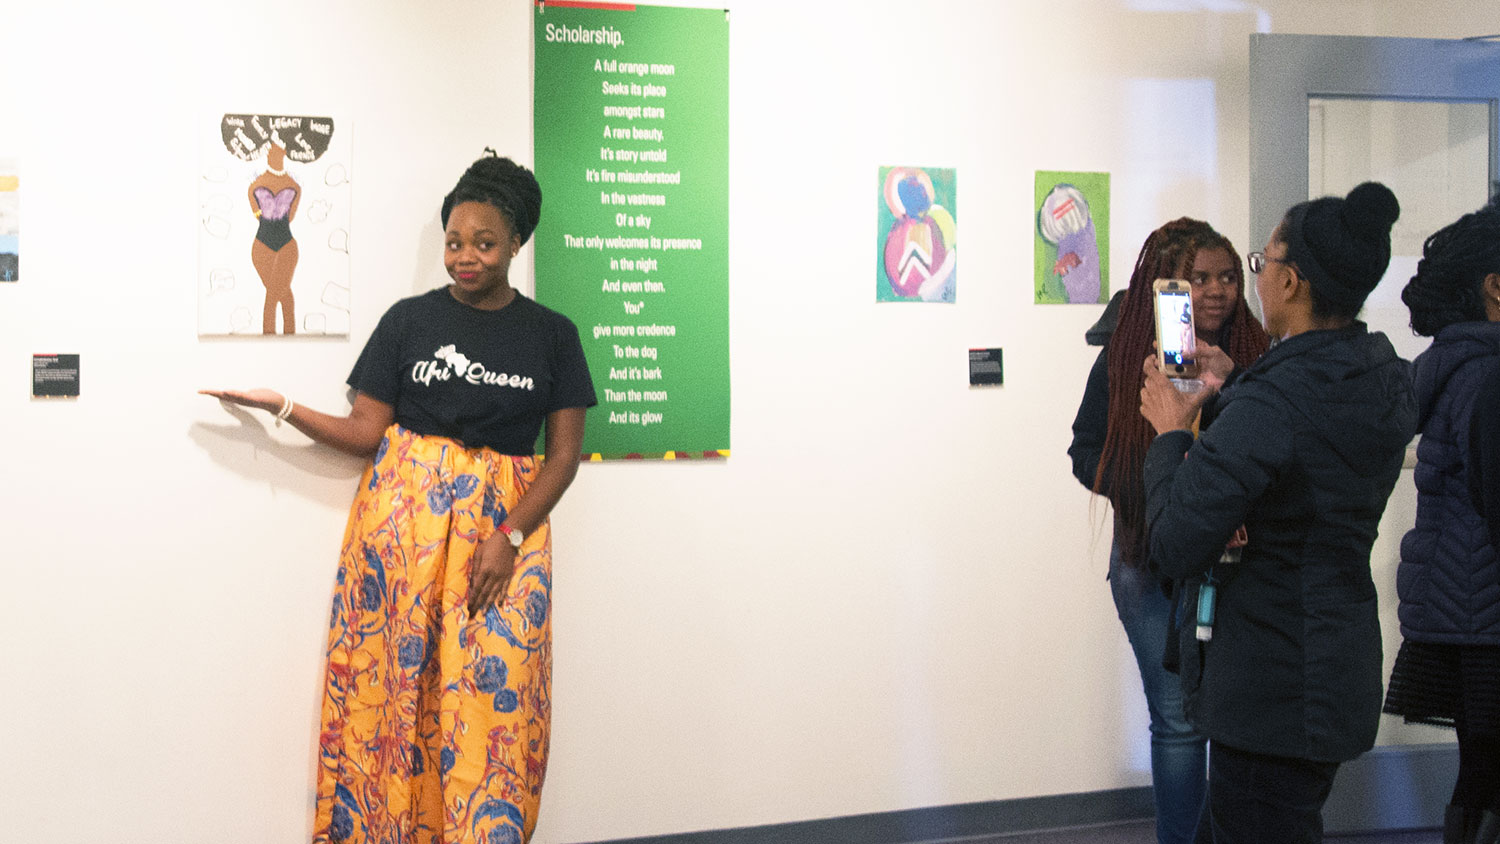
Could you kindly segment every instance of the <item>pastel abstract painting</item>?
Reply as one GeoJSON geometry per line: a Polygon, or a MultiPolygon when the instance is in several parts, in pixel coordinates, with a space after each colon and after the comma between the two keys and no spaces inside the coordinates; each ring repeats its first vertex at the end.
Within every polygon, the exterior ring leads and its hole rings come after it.
{"type": "Polygon", "coordinates": [[[19,254],[19,174],[15,160],[0,158],[0,282],[16,282],[20,280],[19,254]]]}
{"type": "Polygon", "coordinates": [[[1038,171],[1035,178],[1034,304],[1096,304],[1108,301],[1109,173],[1073,173],[1038,171]]]}
{"type": "Polygon", "coordinates": [[[880,200],[877,204],[877,250],[876,301],[881,302],[907,301],[954,303],[956,296],[956,170],[951,168],[881,167],[879,171],[880,200]]]}

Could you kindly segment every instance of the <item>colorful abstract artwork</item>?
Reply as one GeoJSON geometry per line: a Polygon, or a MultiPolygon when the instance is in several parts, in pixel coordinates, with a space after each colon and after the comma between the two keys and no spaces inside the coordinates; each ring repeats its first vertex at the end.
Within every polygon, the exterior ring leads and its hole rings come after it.
{"type": "Polygon", "coordinates": [[[1098,304],[1108,301],[1109,173],[1074,173],[1037,171],[1035,179],[1034,303],[1039,304],[1098,304]]]}
{"type": "Polygon", "coordinates": [[[878,204],[876,298],[880,302],[954,302],[956,295],[956,170],[949,168],[883,167],[879,169],[880,200],[878,204]]]}
{"type": "Polygon", "coordinates": [[[0,282],[16,282],[20,279],[19,256],[19,175],[15,160],[0,159],[0,282]]]}

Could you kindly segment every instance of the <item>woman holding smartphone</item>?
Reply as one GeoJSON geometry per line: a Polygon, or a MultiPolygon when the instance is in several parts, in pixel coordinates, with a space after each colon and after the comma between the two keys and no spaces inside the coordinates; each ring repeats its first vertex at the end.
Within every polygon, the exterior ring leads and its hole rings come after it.
{"type": "Polygon", "coordinates": [[[1381,636],[1369,559],[1381,515],[1399,473],[1417,418],[1408,365],[1385,338],[1355,318],[1386,270],[1399,203],[1385,186],[1366,182],[1344,198],[1324,198],[1292,207],[1262,251],[1250,255],[1267,330],[1278,344],[1235,379],[1216,399],[1212,424],[1194,440],[1192,424],[1219,381],[1213,372],[1203,373],[1208,390],[1189,396],[1177,390],[1145,354],[1136,361],[1146,377],[1139,399],[1141,413],[1156,432],[1144,459],[1149,558],[1169,576],[1199,582],[1186,590],[1192,615],[1211,635],[1196,637],[1193,623],[1181,633],[1181,676],[1188,720],[1211,742],[1207,820],[1215,844],[1319,842],[1322,838],[1321,810],[1339,765],[1373,746],[1381,704],[1381,636]],[[1243,524],[1249,538],[1238,563],[1220,563],[1225,547],[1243,524]]]}
{"type": "Polygon", "coordinates": [[[1182,217],[1152,232],[1141,250],[1120,310],[1116,328],[1091,370],[1073,427],[1074,437],[1069,451],[1075,475],[1084,486],[1109,499],[1115,514],[1109,573],[1112,596],[1139,667],[1150,718],[1152,772],[1159,844],[1193,841],[1206,790],[1206,741],[1184,718],[1179,677],[1162,667],[1173,603],[1162,578],[1151,571],[1145,545],[1143,464],[1152,433],[1138,410],[1142,358],[1151,353],[1156,332],[1153,284],[1159,277],[1189,280],[1198,348],[1219,347],[1235,362],[1245,366],[1265,352],[1268,340],[1245,304],[1241,261],[1230,242],[1204,222],[1182,217]]]}

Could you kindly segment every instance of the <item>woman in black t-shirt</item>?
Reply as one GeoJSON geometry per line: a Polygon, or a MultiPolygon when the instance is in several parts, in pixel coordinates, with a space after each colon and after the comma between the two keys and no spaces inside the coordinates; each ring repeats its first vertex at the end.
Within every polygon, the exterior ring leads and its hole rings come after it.
{"type": "Polygon", "coordinates": [[[301,407],[274,391],[203,391],[226,401],[271,411],[318,441],[374,460],[359,486],[346,531],[331,619],[320,749],[314,842],[525,842],[533,832],[547,758],[550,714],[550,530],[547,517],[577,473],[586,410],[597,402],[575,325],[566,318],[521,295],[508,283],[509,264],[536,226],[542,194],[531,171],[489,152],[470,167],[442,203],[449,286],[395,303],[382,318],[348,379],[357,394],[348,416],[332,416],[301,407]],[[534,442],[545,421],[545,461],[534,457],[534,442]]]}

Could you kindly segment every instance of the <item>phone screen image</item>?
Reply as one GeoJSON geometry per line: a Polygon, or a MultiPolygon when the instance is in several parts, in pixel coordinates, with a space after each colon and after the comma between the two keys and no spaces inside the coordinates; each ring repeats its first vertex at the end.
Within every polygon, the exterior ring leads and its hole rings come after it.
{"type": "Polygon", "coordinates": [[[1194,365],[1195,343],[1190,292],[1185,291],[1161,290],[1156,295],[1159,346],[1163,365],[1169,367],[1194,365]]]}

